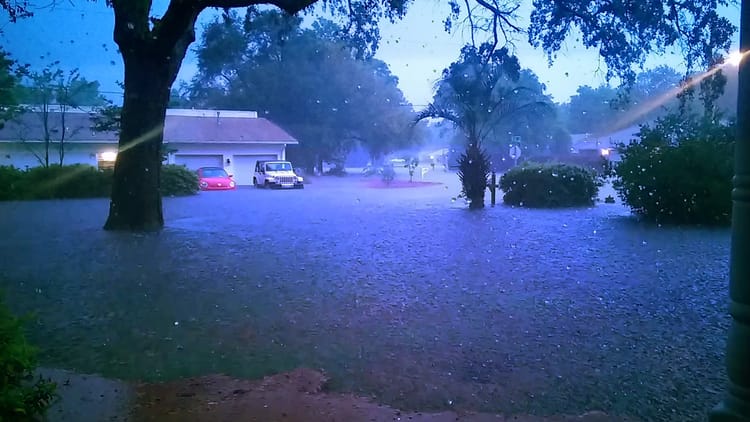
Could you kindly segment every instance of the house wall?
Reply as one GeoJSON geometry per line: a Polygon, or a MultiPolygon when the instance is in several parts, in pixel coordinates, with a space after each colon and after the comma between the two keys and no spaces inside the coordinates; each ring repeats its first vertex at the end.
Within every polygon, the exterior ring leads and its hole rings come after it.
{"type": "MultiPolygon", "coordinates": [[[[40,143],[4,142],[0,142],[0,165],[5,166],[13,166],[17,168],[24,169],[38,166],[41,164],[32,151],[36,152],[40,157],[44,157],[44,145],[40,143]]],[[[100,144],[75,144],[71,143],[65,145],[65,154],[63,164],[86,164],[97,167],[97,153],[116,151],[117,149],[116,145],[104,143],[100,144]]],[[[50,164],[59,164],[59,148],[57,143],[51,143],[49,151],[49,160],[50,164]]]]}
{"type": "Polygon", "coordinates": [[[223,166],[228,173],[233,175],[238,185],[251,185],[255,162],[258,159],[285,159],[285,144],[239,144],[221,143],[201,144],[168,142],[167,148],[174,151],[169,153],[168,162],[173,164],[181,162],[200,162],[199,158],[190,161],[184,156],[210,156],[221,155],[223,166]]]}
{"type": "MultiPolygon", "coordinates": [[[[252,176],[256,159],[285,159],[285,144],[268,144],[194,143],[167,143],[166,147],[174,151],[169,153],[167,162],[173,164],[178,163],[180,156],[222,156],[221,162],[228,173],[234,174],[238,185],[252,185],[252,176]]],[[[29,148],[33,148],[40,156],[44,152],[42,143],[0,142],[0,165],[12,165],[21,169],[39,166],[39,162],[29,148]]],[[[97,167],[97,155],[106,152],[117,152],[117,145],[109,143],[94,144],[70,143],[66,145],[64,164],[74,164],[81,163],[97,167]]],[[[50,164],[58,164],[58,146],[53,143],[50,147],[50,164]]],[[[186,160],[182,162],[200,162],[200,159],[186,160]]]]}

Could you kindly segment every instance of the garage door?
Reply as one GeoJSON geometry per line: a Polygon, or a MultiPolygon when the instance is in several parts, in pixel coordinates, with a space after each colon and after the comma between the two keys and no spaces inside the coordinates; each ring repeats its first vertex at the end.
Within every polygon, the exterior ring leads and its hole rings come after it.
{"type": "Polygon", "coordinates": [[[256,162],[260,160],[277,160],[279,159],[277,155],[234,155],[232,162],[232,166],[235,180],[238,185],[251,185],[256,162]]]}
{"type": "Polygon", "coordinates": [[[223,167],[223,155],[194,155],[182,154],[178,155],[176,154],[174,158],[176,164],[185,165],[188,169],[195,170],[201,167],[223,167]]]}

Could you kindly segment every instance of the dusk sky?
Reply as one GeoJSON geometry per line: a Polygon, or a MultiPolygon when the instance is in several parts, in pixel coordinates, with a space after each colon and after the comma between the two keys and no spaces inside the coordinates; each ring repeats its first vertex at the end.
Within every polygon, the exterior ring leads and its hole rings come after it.
{"type": "MultiPolygon", "coordinates": [[[[58,59],[64,68],[79,68],[83,76],[90,80],[98,80],[109,97],[116,99],[120,90],[115,81],[122,81],[122,62],[112,38],[113,12],[105,6],[103,1],[93,3],[77,0],[71,3],[62,1],[53,11],[47,8],[35,10],[35,17],[12,24],[5,19],[0,25],[4,33],[0,38],[3,46],[19,61],[38,68],[58,59]]],[[[442,23],[450,9],[445,2],[418,0],[410,8],[405,19],[394,24],[383,22],[381,26],[382,41],[377,57],[389,64],[393,73],[400,78],[400,87],[409,101],[418,107],[431,101],[433,85],[442,70],[457,58],[460,49],[469,39],[468,34],[459,30],[452,34],[444,32],[442,23]]],[[[573,40],[569,41],[559,55],[552,67],[548,67],[545,53],[534,49],[523,38],[515,42],[515,52],[523,66],[534,71],[557,102],[567,101],[580,85],[597,86],[604,82],[604,64],[599,60],[595,51],[585,49],[573,40]]],[[[650,59],[646,67],[667,64],[680,69],[683,63],[679,54],[672,53],[650,59]]],[[[189,80],[196,69],[195,58],[191,51],[185,61],[178,79],[189,80]]],[[[723,11],[737,26],[739,21],[738,5],[723,11]]],[[[201,17],[197,30],[199,35],[201,27],[216,11],[206,11],[201,17]]],[[[168,2],[164,0],[156,0],[155,13],[160,13],[168,2]]],[[[528,19],[528,10],[523,18],[528,19]]]]}

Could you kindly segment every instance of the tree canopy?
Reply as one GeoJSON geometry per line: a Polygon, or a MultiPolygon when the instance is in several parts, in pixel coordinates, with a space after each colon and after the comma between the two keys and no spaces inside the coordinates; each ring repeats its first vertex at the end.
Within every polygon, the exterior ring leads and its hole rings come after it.
{"type": "Polygon", "coordinates": [[[397,86],[398,81],[383,61],[362,57],[356,42],[346,36],[339,38],[341,28],[332,21],[319,19],[308,29],[301,28],[301,19],[276,11],[258,11],[251,7],[242,19],[235,13],[228,13],[207,25],[198,49],[199,71],[191,86],[191,101],[199,107],[218,107],[256,110],[291,132],[300,142],[301,158],[306,166],[319,165],[320,161],[340,161],[356,141],[368,150],[374,159],[408,142],[411,137],[407,130],[412,117],[410,106],[397,86]]]}
{"type": "Polygon", "coordinates": [[[522,71],[517,58],[509,53],[505,48],[494,50],[491,45],[486,43],[478,48],[470,45],[464,47],[458,60],[445,69],[439,81],[433,102],[419,114],[418,119],[435,118],[451,121],[466,137],[468,144],[479,145],[490,139],[502,136],[501,132],[508,129],[510,123],[522,125],[534,116],[538,117],[553,111],[548,97],[542,91],[544,86],[539,84],[535,75],[528,71],[522,71]]]}
{"type": "Polygon", "coordinates": [[[17,110],[18,101],[17,92],[17,86],[19,79],[15,67],[15,61],[11,59],[9,54],[0,47],[0,128],[3,128],[5,122],[12,118],[17,110]]]}

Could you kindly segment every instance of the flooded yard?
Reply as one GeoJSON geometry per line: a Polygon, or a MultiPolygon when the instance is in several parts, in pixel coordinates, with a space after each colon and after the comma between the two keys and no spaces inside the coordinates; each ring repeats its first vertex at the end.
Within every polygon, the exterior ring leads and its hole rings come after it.
{"type": "Polygon", "coordinates": [[[35,314],[30,337],[40,348],[43,365],[131,380],[165,380],[216,373],[255,378],[299,367],[322,369],[330,376],[332,389],[362,393],[402,409],[468,409],[502,413],[577,414],[592,409],[658,421],[702,421],[707,410],[720,400],[725,385],[724,344],[729,321],[727,306],[729,229],[656,227],[636,222],[622,205],[600,203],[591,209],[529,210],[500,206],[470,213],[456,196],[458,189],[453,177],[441,176],[440,183],[412,189],[370,189],[359,177],[316,179],[302,191],[272,191],[248,189],[226,192],[205,192],[189,198],[165,198],[166,229],[158,234],[109,233],[101,230],[108,206],[107,200],[46,201],[0,203],[0,284],[13,311],[35,314]]]}

